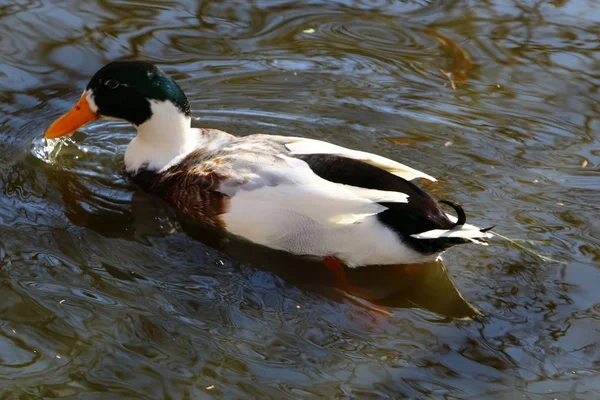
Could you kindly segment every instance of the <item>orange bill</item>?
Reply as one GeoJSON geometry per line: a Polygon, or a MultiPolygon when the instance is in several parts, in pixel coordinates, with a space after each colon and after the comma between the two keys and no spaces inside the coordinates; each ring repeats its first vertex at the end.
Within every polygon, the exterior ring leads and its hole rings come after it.
{"type": "Polygon", "coordinates": [[[101,117],[100,115],[92,111],[87,101],[85,93],[84,94],[73,108],[61,117],[54,121],[46,131],[44,135],[47,138],[56,138],[72,134],[81,127],[101,117]]]}

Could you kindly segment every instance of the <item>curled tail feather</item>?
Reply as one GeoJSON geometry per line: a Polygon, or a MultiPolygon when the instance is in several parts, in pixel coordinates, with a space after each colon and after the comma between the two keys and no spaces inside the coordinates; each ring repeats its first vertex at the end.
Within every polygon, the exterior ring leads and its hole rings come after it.
{"type": "Polygon", "coordinates": [[[448,229],[435,229],[411,235],[411,237],[418,239],[439,242],[439,247],[447,248],[457,244],[473,242],[487,245],[486,240],[494,236],[490,231],[494,226],[487,228],[480,228],[466,223],[466,215],[462,207],[455,203],[445,200],[441,200],[438,202],[452,207],[458,216],[454,217],[447,215],[451,221],[456,220],[452,226],[448,229]]]}
{"type": "Polygon", "coordinates": [[[455,203],[445,200],[440,200],[439,203],[445,204],[449,206],[454,209],[457,215],[457,220],[453,227],[454,228],[465,224],[466,222],[466,215],[462,207],[459,205],[455,203]]]}

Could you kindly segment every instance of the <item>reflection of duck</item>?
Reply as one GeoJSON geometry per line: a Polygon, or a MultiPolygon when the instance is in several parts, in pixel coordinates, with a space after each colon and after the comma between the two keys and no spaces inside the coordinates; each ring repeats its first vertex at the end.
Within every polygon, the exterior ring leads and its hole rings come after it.
{"type": "MultiPolygon", "coordinates": [[[[225,240],[215,244],[220,250],[241,258],[276,274],[289,284],[311,292],[317,292],[327,297],[337,300],[357,300],[361,298],[384,308],[380,310],[386,313],[388,308],[417,308],[431,311],[448,318],[473,318],[482,315],[479,311],[466,301],[450,278],[446,268],[441,260],[419,265],[389,266],[372,266],[368,268],[344,268],[346,283],[342,292],[335,289],[340,284],[338,274],[332,274],[318,263],[305,258],[294,257],[286,253],[258,247],[242,241],[229,241],[225,240]]],[[[214,240],[214,235],[193,228],[186,230],[191,236],[203,240],[214,240]]],[[[359,302],[360,305],[371,308],[368,304],[359,302]]]]}
{"type": "Polygon", "coordinates": [[[190,128],[190,107],[186,97],[177,84],[154,65],[141,61],[121,61],[108,64],[94,75],[78,103],[69,112],[53,123],[45,133],[47,139],[68,135],[82,126],[101,117],[123,119],[133,124],[139,131],[124,153],[127,172],[145,189],[158,194],[188,218],[245,238],[264,246],[297,254],[339,261],[349,266],[405,264],[430,261],[453,245],[472,242],[483,243],[492,235],[486,230],[465,223],[465,214],[457,204],[445,202],[458,213],[458,218],[447,215],[431,197],[409,181],[418,177],[435,180],[430,176],[399,163],[373,154],[355,151],[317,140],[279,136],[256,135],[237,137],[218,130],[190,128]]]}
{"type": "MultiPolygon", "coordinates": [[[[390,266],[372,266],[368,268],[344,268],[347,283],[341,292],[336,289],[339,285],[339,276],[326,270],[318,263],[309,259],[292,256],[286,253],[256,246],[244,241],[215,240],[215,235],[208,230],[184,226],[187,233],[205,243],[209,241],[214,246],[225,253],[232,254],[261,268],[272,272],[285,280],[287,284],[293,285],[310,292],[315,292],[338,301],[364,299],[384,309],[374,308],[387,313],[387,308],[416,308],[431,311],[448,318],[472,318],[480,316],[480,312],[465,300],[452,281],[444,264],[440,260],[418,265],[390,266]]],[[[359,305],[372,309],[370,305],[359,301],[359,305]]]]}

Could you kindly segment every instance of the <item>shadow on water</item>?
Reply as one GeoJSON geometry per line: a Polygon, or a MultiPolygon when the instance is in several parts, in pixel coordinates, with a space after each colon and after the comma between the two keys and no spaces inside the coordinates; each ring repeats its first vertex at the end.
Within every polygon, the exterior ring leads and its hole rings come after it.
{"type": "MultiPolygon", "coordinates": [[[[325,296],[339,302],[349,298],[334,288],[334,278],[331,271],[317,261],[266,248],[206,227],[185,223],[185,217],[180,216],[159,198],[142,190],[122,176],[121,185],[104,192],[98,190],[101,185],[97,177],[83,177],[80,172],[55,167],[43,169],[49,181],[56,181],[65,209],[64,214],[72,224],[90,229],[105,237],[126,239],[151,245],[152,238],[163,237],[180,231],[241,263],[249,263],[256,267],[273,273],[285,280],[287,284],[325,296]]],[[[448,318],[472,318],[481,314],[464,299],[448,275],[448,272],[442,260],[418,265],[396,266],[373,266],[366,268],[344,268],[349,284],[359,290],[351,296],[362,296],[378,306],[389,308],[421,308],[448,318]]]]}

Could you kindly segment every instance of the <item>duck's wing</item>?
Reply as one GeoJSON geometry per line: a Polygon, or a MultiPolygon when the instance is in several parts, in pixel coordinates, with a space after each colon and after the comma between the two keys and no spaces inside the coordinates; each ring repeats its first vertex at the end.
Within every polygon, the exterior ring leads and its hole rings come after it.
{"type": "Polygon", "coordinates": [[[302,226],[306,220],[316,221],[324,225],[331,224],[350,224],[359,222],[366,217],[379,214],[387,208],[379,203],[408,203],[408,197],[405,193],[362,186],[341,184],[321,177],[312,170],[309,164],[300,158],[278,155],[266,161],[262,154],[252,154],[252,169],[241,161],[243,154],[238,153],[235,160],[237,167],[233,168],[235,173],[221,184],[218,190],[229,197],[231,203],[226,214],[229,220],[228,227],[250,218],[241,214],[259,213],[270,219],[278,219],[274,222],[282,225],[282,232],[295,229],[296,224],[302,226]]]}
{"type": "Polygon", "coordinates": [[[400,163],[378,155],[349,149],[329,143],[313,139],[297,138],[297,140],[286,143],[285,147],[290,151],[292,155],[314,155],[318,154],[339,156],[361,161],[387,171],[397,176],[409,181],[417,178],[424,178],[433,181],[437,181],[434,177],[400,163]]]}

